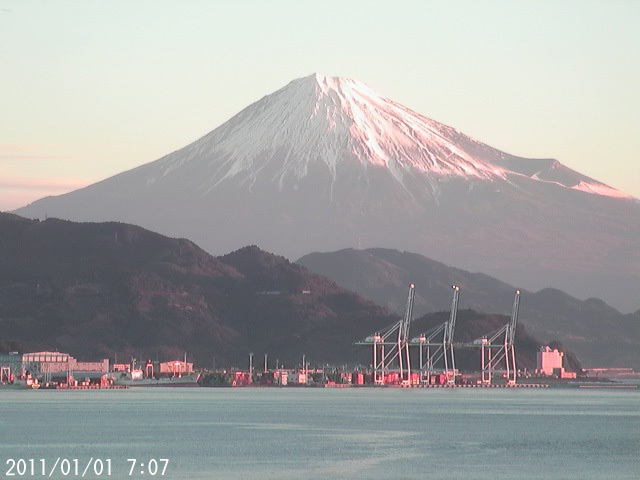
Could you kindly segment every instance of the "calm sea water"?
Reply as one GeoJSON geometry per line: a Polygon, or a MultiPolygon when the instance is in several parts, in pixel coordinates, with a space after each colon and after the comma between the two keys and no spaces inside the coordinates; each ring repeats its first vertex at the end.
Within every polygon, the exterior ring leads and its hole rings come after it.
{"type": "MultiPolygon", "coordinates": [[[[84,478],[149,478],[149,459],[169,458],[164,478],[179,479],[536,479],[636,479],[640,477],[640,390],[520,389],[285,389],[141,388],[111,391],[22,391],[0,390],[0,474],[4,477],[9,468],[8,459],[36,459],[36,471],[43,457],[49,470],[57,458],[78,459],[80,471],[63,477],[58,468],[50,478],[79,478],[89,459],[112,460],[111,476],[86,473],[84,478]],[[136,458],[139,462],[131,476],[127,458],[136,458]]],[[[44,478],[40,471],[28,472],[20,478],[44,478]]]]}

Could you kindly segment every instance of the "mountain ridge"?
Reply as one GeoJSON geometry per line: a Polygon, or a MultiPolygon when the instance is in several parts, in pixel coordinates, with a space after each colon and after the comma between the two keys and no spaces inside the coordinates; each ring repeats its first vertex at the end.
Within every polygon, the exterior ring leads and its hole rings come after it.
{"type": "Polygon", "coordinates": [[[357,337],[391,322],[395,317],[382,308],[283,258],[252,247],[246,247],[219,258],[213,257],[188,240],[169,238],[133,225],[118,223],[77,223],[51,218],[41,222],[0,213],[0,344],[33,349],[58,349],[89,358],[99,355],[113,358],[114,353],[124,356],[181,356],[185,350],[200,364],[209,365],[213,353],[219,365],[244,365],[245,355],[254,350],[277,353],[282,361],[292,363],[304,353],[317,360],[329,360],[333,354],[339,362],[358,357],[351,344],[357,337]],[[352,330],[353,338],[339,337],[329,345],[314,343],[314,334],[332,332],[342,321],[352,330]]]}

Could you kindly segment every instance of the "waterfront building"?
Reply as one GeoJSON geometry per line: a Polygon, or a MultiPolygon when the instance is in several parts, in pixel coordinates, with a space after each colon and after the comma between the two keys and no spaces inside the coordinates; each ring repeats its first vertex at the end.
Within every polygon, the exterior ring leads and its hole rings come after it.
{"type": "Polygon", "coordinates": [[[159,368],[159,374],[164,375],[179,376],[193,373],[193,363],[179,360],[172,360],[174,361],[164,362],[160,363],[159,368]]]}
{"type": "Polygon", "coordinates": [[[537,373],[550,376],[554,374],[554,369],[563,369],[563,352],[561,352],[556,349],[552,349],[548,346],[542,346],[537,353],[537,373]]]}
{"type": "Polygon", "coordinates": [[[536,372],[539,374],[549,376],[555,376],[562,379],[572,379],[577,377],[576,373],[566,371],[563,366],[563,362],[564,354],[556,349],[552,349],[547,346],[543,346],[537,353],[537,368],[536,372]]]}
{"type": "Polygon", "coordinates": [[[104,359],[97,362],[80,362],[68,353],[54,352],[45,351],[41,352],[26,353],[22,355],[22,363],[27,370],[31,369],[37,372],[46,374],[73,373],[77,372],[95,374],[105,374],[109,372],[109,359],[104,359]]]}

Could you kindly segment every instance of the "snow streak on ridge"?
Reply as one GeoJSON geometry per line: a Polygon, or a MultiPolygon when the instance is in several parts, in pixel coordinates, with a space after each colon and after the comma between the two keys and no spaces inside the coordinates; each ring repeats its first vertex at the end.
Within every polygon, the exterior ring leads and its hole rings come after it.
{"type": "Polygon", "coordinates": [[[489,179],[497,177],[504,178],[505,172],[502,168],[474,158],[458,147],[447,137],[460,132],[433,121],[381,96],[364,84],[350,79],[314,75],[293,81],[278,91],[261,99],[209,134],[184,149],[162,159],[163,177],[190,160],[205,158],[213,163],[209,189],[214,188],[217,184],[242,172],[246,174],[244,181],[255,182],[260,173],[272,163],[279,164],[272,179],[282,185],[284,178],[291,175],[297,178],[306,176],[312,163],[321,162],[328,168],[334,178],[341,162],[357,160],[365,168],[371,166],[385,168],[401,183],[404,174],[421,172],[441,176],[459,176],[489,179]]]}

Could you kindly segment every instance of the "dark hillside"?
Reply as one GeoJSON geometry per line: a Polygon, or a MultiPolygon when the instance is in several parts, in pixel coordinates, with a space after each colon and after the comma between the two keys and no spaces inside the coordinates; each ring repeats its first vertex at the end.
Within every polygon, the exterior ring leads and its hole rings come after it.
{"type": "Polygon", "coordinates": [[[8,214],[0,214],[0,340],[3,345],[17,342],[27,350],[56,349],[86,358],[107,357],[180,357],[185,350],[202,365],[210,365],[214,355],[218,365],[244,364],[248,352],[268,353],[284,362],[295,362],[303,353],[319,361],[347,361],[358,357],[345,330],[356,336],[391,321],[393,317],[383,309],[284,259],[250,246],[216,259],[188,240],[168,238],[131,225],[116,223],[76,223],[51,219],[42,222],[27,220],[8,214]]]}
{"type": "MultiPolygon", "coordinates": [[[[215,259],[188,240],[168,238],[131,225],[116,223],[75,223],[51,219],[41,222],[22,219],[13,215],[0,214],[0,347],[4,350],[60,350],[88,360],[103,357],[126,359],[130,356],[165,360],[182,356],[185,351],[201,366],[210,366],[215,356],[217,366],[245,366],[250,351],[260,358],[266,352],[271,361],[291,366],[299,362],[303,353],[314,363],[370,363],[370,353],[367,348],[353,346],[354,342],[395,321],[398,317],[381,307],[286,259],[249,246],[215,259]]],[[[502,326],[509,318],[499,315],[486,315],[464,310],[460,312],[456,337],[459,342],[472,339],[502,326]]],[[[518,357],[521,366],[531,368],[535,362],[536,343],[521,327],[518,331],[518,357]]],[[[446,319],[447,312],[432,314],[415,321],[411,329],[412,335],[446,319]]],[[[477,361],[461,352],[461,366],[477,369],[477,361]]],[[[406,285],[398,294],[400,303],[406,298],[406,285]]]]}

